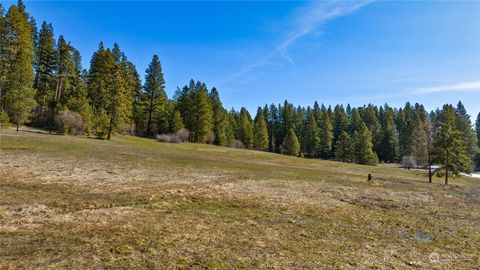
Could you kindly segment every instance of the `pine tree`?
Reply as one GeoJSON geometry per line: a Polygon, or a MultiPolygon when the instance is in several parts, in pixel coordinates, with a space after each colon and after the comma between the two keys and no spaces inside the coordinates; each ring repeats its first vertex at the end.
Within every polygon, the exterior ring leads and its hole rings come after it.
{"type": "Polygon", "coordinates": [[[226,144],[227,146],[231,146],[234,144],[235,140],[235,134],[236,126],[235,117],[231,114],[227,112],[224,114],[226,125],[226,144]]]}
{"type": "Polygon", "coordinates": [[[387,107],[382,120],[380,141],[380,145],[378,153],[380,157],[380,159],[386,162],[394,162],[398,160],[398,132],[396,128],[396,125],[394,121],[394,113],[393,108],[387,107]]]}
{"type": "Polygon", "coordinates": [[[96,125],[97,137],[103,138],[105,133],[107,139],[110,139],[112,133],[118,128],[132,120],[132,104],[135,91],[133,87],[135,84],[133,78],[131,78],[129,70],[133,65],[128,60],[117,44],[114,44],[113,50],[108,49],[104,50],[103,43],[100,43],[98,51],[93,54],[90,69],[88,76],[88,95],[92,103],[93,111],[96,118],[94,122],[101,125],[96,125]],[[108,128],[104,127],[105,114],[108,118],[108,128]]]}
{"type": "Polygon", "coordinates": [[[269,151],[278,153],[280,152],[278,136],[279,132],[279,127],[280,125],[278,109],[274,104],[271,104],[268,109],[269,113],[267,119],[268,128],[269,132],[269,151]]]}
{"type": "Polygon", "coordinates": [[[365,124],[363,120],[360,115],[360,114],[356,108],[352,109],[352,116],[350,120],[349,133],[352,134],[356,131],[358,132],[362,127],[365,124]]]}
{"type": "Polygon", "coordinates": [[[53,99],[54,102],[53,109],[57,109],[56,106],[66,104],[70,95],[72,91],[71,84],[71,80],[75,73],[75,68],[73,64],[73,60],[72,53],[75,49],[68,43],[66,41],[62,35],[60,35],[58,41],[56,53],[57,54],[56,61],[56,82],[55,91],[53,99]]]}
{"type": "Polygon", "coordinates": [[[40,115],[36,117],[43,118],[44,111],[45,111],[53,98],[55,86],[55,79],[56,57],[54,34],[52,25],[45,22],[43,22],[39,34],[38,45],[36,49],[36,71],[34,83],[34,87],[36,90],[36,98],[40,111],[40,115]]]}
{"type": "Polygon", "coordinates": [[[398,117],[399,116],[397,125],[399,132],[399,156],[401,157],[414,155],[415,141],[415,131],[418,127],[417,121],[416,114],[411,104],[407,102],[403,110],[399,111],[398,117]]]}
{"type": "Polygon", "coordinates": [[[285,99],[283,106],[279,105],[279,110],[278,108],[279,113],[280,123],[278,130],[277,139],[279,141],[283,141],[283,140],[287,134],[290,128],[294,129],[294,131],[298,129],[295,125],[295,109],[293,105],[286,100],[285,99]]]}
{"type": "Polygon", "coordinates": [[[165,83],[163,74],[160,62],[158,56],[154,55],[150,64],[146,71],[145,81],[144,88],[145,94],[147,101],[146,114],[147,120],[145,136],[151,136],[155,126],[157,132],[160,133],[166,130],[167,123],[166,118],[166,94],[164,88],[165,83]]]}
{"type": "Polygon", "coordinates": [[[342,106],[336,105],[338,106],[335,106],[333,114],[334,114],[333,121],[333,130],[334,136],[333,143],[334,145],[343,131],[348,131],[349,125],[349,119],[342,106]]]}
{"type": "Polygon", "coordinates": [[[108,75],[111,64],[107,64],[107,52],[104,47],[103,42],[100,42],[98,49],[93,55],[90,62],[90,67],[87,80],[88,82],[87,87],[89,99],[90,99],[95,115],[99,115],[100,111],[105,107],[107,97],[106,93],[106,89],[107,85],[111,80],[108,75]]]}
{"type": "Polygon", "coordinates": [[[375,147],[380,143],[381,125],[378,116],[378,108],[370,104],[366,107],[362,108],[361,112],[361,116],[364,122],[372,133],[372,143],[373,143],[375,147]]]}
{"type": "Polygon", "coordinates": [[[112,53],[114,64],[112,72],[112,84],[108,88],[108,94],[107,113],[110,118],[107,138],[109,141],[115,128],[121,125],[125,120],[129,118],[131,111],[131,107],[132,97],[128,88],[127,82],[126,65],[122,58],[123,58],[123,54],[116,43],[114,46],[112,53]]]}
{"type": "Polygon", "coordinates": [[[75,68],[75,72],[71,79],[71,90],[70,96],[66,104],[67,108],[72,111],[79,113],[82,117],[84,130],[86,130],[88,135],[90,135],[92,128],[93,114],[88,97],[88,93],[86,83],[86,79],[88,75],[87,71],[82,69],[80,53],[76,49],[73,52],[73,63],[75,68]]]}
{"type": "Polygon", "coordinates": [[[183,120],[179,111],[177,110],[175,110],[173,114],[173,117],[171,123],[172,126],[171,127],[172,131],[176,132],[183,128],[184,128],[183,120]]]}
{"type": "MultiPolygon", "coordinates": [[[[193,110],[194,106],[192,98],[193,92],[195,88],[195,83],[192,79],[187,87],[187,84],[182,88],[177,88],[174,96],[174,100],[176,103],[176,107],[180,114],[182,118],[185,128],[191,131],[194,125],[195,120],[193,116],[193,110]]],[[[193,138],[190,136],[190,140],[193,138]]]]}
{"type": "Polygon", "coordinates": [[[4,108],[5,101],[4,100],[4,89],[6,81],[8,71],[9,67],[9,57],[7,33],[7,21],[5,16],[5,12],[1,3],[0,4],[0,115],[5,115],[4,108]]]}
{"type": "Polygon", "coordinates": [[[333,133],[333,128],[330,117],[329,116],[327,112],[323,112],[320,117],[318,126],[319,128],[319,155],[322,157],[326,158],[330,157],[332,153],[333,133]]]}
{"type": "Polygon", "coordinates": [[[216,145],[225,146],[227,139],[226,128],[227,124],[225,116],[225,110],[222,105],[217,89],[214,86],[210,92],[210,97],[213,115],[212,120],[213,118],[213,130],[215,138],[214,142],[216,145]]]}
{"type": "Polygon", "coordinates": [[[133,98],[131,111],[132,110],[130,122],[135,126],[135,133],[141,135],[145,130],[145,98],[143,94],[143,89],[140,77],[134,64],[128,61],[126,61],[127,82],[130,94],[133,98]]]}
{"type": "Polygon", "coordinates": [[[313,111],[309,111],[307,117],[307,118],[304,143],[305,154],[312,157],[316,155],[320,141],[319,134],[319,129],[317,125],[317,121],[315,118],[314,113],[313,111]]]}
{"type": "Polygon", "coordinates": [[[17,131],[20,124],[23,124],[27,119],[35,103],[34,99],[35,91],[32,86],[34,77],[33,70],[33,40],[32,29],[28,19],[28,15],[25,10],[23,3],[19,0],[19,7],[11,6],[5,18],[6,26],[4,39],[5,45],[3,49],[7,57],[6,62],[1,64],[7,69],[4,71],[5,77],[1,91],[2,108],[7,112],[9,117],[17,127],[17,131]]]}
{"type": "Polygon", "coordinates": [[[415,105],[415,128],[413,132],[414,141],[413,150],[413,155],[418,166],[428,166],[428,140],[429,140],[428,136],[427,127],[428,123],[427,120],[428,116],[423,106],[417,103],[415,105]]]}
{"type": "Polygon", "coordinates": [[[347,113],[348,118],[351,118],[352,114],[352,109],[350,105],[351,104],[347,104],[346,111],[346,115],[347,113]]]}
{"type": "Polygon", "coordinates": [[[242,107],[240,111],[238,125],[238,139],[244,144],[247,149],[252,149],[253,147],[254,140],[253,125],[251,117],[249,113],[246,109],[247,108],[242,107]]]}
{"type": "Polygon", "coordinates": [[[193,109],[193,115],[195,120],[194,125],[191,131],[195,142],[206,143],[212,131],[212,119],[213,115],[209,98],[208,93],[207,87],[203,83],[198,82],[195,88],[193,95],[193,100],[192,104],[194,104],[193,109]]]}
{"type": "Polygon", "coordinates": [[[352,142],[348,133],[344,131],[343,131],[341,135],[339,137],[336,144],[335,149],[335,156],[337,160],[341,160],[342,162],[346,162],[351,160],[352,156],[352,142]]]}
{"type": "Polygon", "coordinates": [[[358,131],[356,129],[353,134],[353,157],[355,162],[361,164],[375,165],[378,161],[378,157],[376,155],[373,151],[372,136],[370,131],[366,125],[362,123],[358,131]]]}
{"type": "Polygon", "coordinates": [[[290,128],[285,137],[281,146],[282,154],[287,155],[294,156],[298,156],[300,151],[300,144],[296,135],[293,129],[291,128],[290,128]]]}
{"type": "Polygon", "coordinates": [[[257,150],[264,151],[268,150],[269,143],[269,139],[266,121],[261,107],[259,107],[257,111],[257,114],[255,118],[254,129],[254,148],[257,150]]]}
{"type": "Polygon", "coordinates": [[[480,147],[480,113],[479,113],[476,120],[476,133],[478,146],[480,147]]]}
{"type": "Polygon", "coordinates": [[[472,159],[476,154],[480,152],[477,142],[475,131],[472,127],[472,123],[470,119],[470,115],[468,115],[464,106],[461,101],[459,101],[455,110],[456,112],[456,129],[462,133],[463,139],[466,143],[467,147],[467,152],[472,159]]]}
{"type": "Polygon", "coordinates": [[[467,145],[460,131],[456,127],[456,116],[455,111],[452,106],[445,104],[441,112],[439,126],[433,146],[434,149],[433,154],[434,161],[439,162],[440,167],[434,171],[440,177],[445,177],[445,185],[448,185],[448,177],[450,174],[455,176],[462,172],[471,172],[472,162],[467,151],[467,145]]]}

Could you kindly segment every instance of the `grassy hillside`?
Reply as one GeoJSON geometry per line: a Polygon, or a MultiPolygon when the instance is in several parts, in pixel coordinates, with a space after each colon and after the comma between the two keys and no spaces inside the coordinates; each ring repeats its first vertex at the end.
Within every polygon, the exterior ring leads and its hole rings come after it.
{"type": "Polygon", "coordinates": [[[471,269],[480,265],[480,180],[466,177],[452,180],[452,185],[444,187],[440,178],[428,185],[426,175],[417,172],[316,160],[307,160],[266,153],[194,144],[165,144],[128,136],[115,136],[112,141],[101,141],[90,138],[42,134],[31,130],[17,133],[5,128],[1,133],[0,176],[0,268],[64,267],[69,268],[236,268],[293,268],[297,269],[340,268],[348,269],[369,268],[388,268],[471,269]],[[367,183],[367,173],[372,173],[374,180],[367,183]]]}

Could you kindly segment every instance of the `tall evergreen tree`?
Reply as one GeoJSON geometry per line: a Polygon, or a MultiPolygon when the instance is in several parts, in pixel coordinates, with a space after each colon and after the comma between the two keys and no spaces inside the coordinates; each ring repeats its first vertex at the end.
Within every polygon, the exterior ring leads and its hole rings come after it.
{"type": "Polygon", "coordinates": [[[213,117],[212,116],[213,121],[212,126],[213,124],[213,130],[215,138],[214,142],[216,145],[225,146],[227,139],[226,128],[227,124],[225,116],[225,110],[222,105],[217,89],[214,86],[210,92],[210,97],[212,109],[213,117]]]}
{"type": "Polygon", "coordinates": [[[150,64],[146,71],[144,90],[147,101],[146,112],[147,121],[145,135],[150,136],[154,130],[159,133],[166,131],[168,122],[167,123],[166,104],[167,100],[165,90],[164,91],[165,83],[164,78],[160,62],[158,56],[154,55],[150,64]]]}
{"type": "Polygon", "coordinates": [[[34,87],[36,90],[36,98],[41,114],[43,114],[53,97],[55,85],[55,79],[56,57],[54,34],[52,25],[45,22],[43,22],[39,34],[38,45],[36,49],[36,71],[34,83],[34,87]]]}
{"type": "Polygon", "coordinates": [[[279,135],[280,124],[278,108],[273,104],[271,104],[268,109],[269,113],[267,117],[267,121],[269,133],[269,151],[279,153],[280,151],[280,143],[278,133],[279,135]]]}
{"type": "Polygon", "coordinates": [[[350,134],[352,134],[356,131],[358,132],[362,127],[365,124],[363,120],[360,115],[359,111],[355,108],[353,109],[352,110],[352,115],[350,121],[350,125],[349,130],[350,134]]]}
{"type": "Polygon", "coordinates": [[[254,138],[253,125],[251,117],[249,113],[246,109],[247,108],[242,107],[240,111],[238,125],[238,139],[244,144],[247,149],[251,149],[253,148],[254,138]]]}
{"type": "Polygon", "coordinates": [[[257,111],[257,114],[255,118],[254,129],[254,148],[261,151],[265,151],[268,150],[269,144],[269,139],[266,121],[261,107],[259,107],[257,111]]]}
{"type": "Polygon", "coordinates": [[[277,141],[281,142],[284,139],[288,132],[290,128],[294,129],[294,131],[298,129],[295,125],[296,120],[295,109],[293,105],[286,100],[285,99],[283,106],[279,105],[279,116],[280,120],[277,137],[277,141]]]}
{"type": "Polygon", "coordinates": [[[226,144],[227,146],[231,146],[234,144],[235,140],[235,134],[236,126],[235,117],[231,114],[227,112],[224,115],[226,123],[226,144]]]}
{"type": "Polygon", "coordinates": [[[9,52],[8,48],[7,29],[7,21],[5,15],[5,10],[0,2],[0,114],[5,114],[3,105],[5,104],[4,97],[5,97],[4,93],[4,89],[8,72],[9,66],[9,52]]]}
{"type": "Polygon", "coordinates": [[[194,115],[193,110],[195,104],[193,104],[193,100],[192,96],[195,89],[195,84],[194,80],[190,80],[189,85],[186,85],[182,88],[177,88],[174,98],[177,106],[176,106],[181,115],[185,128],[191,131],[194,125],[195,120],[193,116],[194,115]]]}
{"type": "Polygon", "coordinates": [[[480,152],[477,142],[475,131],[472,127],[472,123],[468,114],[464,106],[461,101],[459,101],[455,110],[456,112],[456,128],[462,133],[463,139],[467,146],[467,152],[472,159],[476,154],[480,152]]]}
{"type": "Polygon", "coordinates": [[[440,167],[434,171],[440,177],[445,177],[445,185],[447,185],[449,175],[457,175],[461,172],[471,172],[472,163],[467,151],[467,145],[460,131],[456,127],[456,116],[455,111],[451,105],[444,105],[441,113],[439,125],[440,125],[433,145],[434,149],[434,160],[440,164],[440,167]]]}
{"type": "Polygon", "coordinates": [[[429,141],[427,130],[428,121],[427,123],[428,115],[423,106],[417,103],[415,106],[415,112],[414,117],[415,127],[413,131],[413,148],[412,146],[413,151],[412,153],[418,166],[428,166],[428,139],[429,141]]]}
{"type": "Polygon", "coordinates": [[[5,76],[1,92],[2,108],[7,112],[9,117],[17,127],[26,121],[35,103],[34,99],[35,91],[32,86],[34,77],[33,70],[33,40],[32,29],[28,19],[28,15],[25,10],[23,3],[19,0],[19,6],[11,6],[5,17],[6,25],[4,40],[5,44],[2,51],[7,57],[1,59],[6,61],[1,65],[5,68],[4,75],[5,76]]]}
{"type": "Polygon", "coordinates": [[[213,116],[211,100],[206,85],[202,83],[191,80],[188,86],[186,85],[181,89],[177,89],[174,99],[177,103],[177,107],[182,117],[185,126],[190,132],[190,140],[194,142],[200,142],[202,143],[207,142],[212,132],[212,128],[213,116]]]}
{"type": "Polygon", "coordinates": [[[394,121],[394,112],[392,108],[386,107],[384,115],[382,120],[381,133],[381,138],[380,145],[378,153],[380,155],[380,159],[386,162],[394,162],[398,160],[398,132],[396,128],[396,125],[394,121]]]}
{"type": "Polygon", "coordinates": [[[372,139],[371,133],[367,126],[362,122],[360,129],[354,131],[353,136],[353,157],[355,162],[361,164],[375,165],[378,161],[377,155],[373,152],[373,148],[372,139]]]}
{"type": "Polygon", "coordinates": [[[397,126],[399,130],[399,157],[409,156],[414,156],[415,140],[415,131],[418,126],[416,121],[416,117],[415,112],[411,104],[407,102],[403,110],[399,111],[398,116],[398,120],[397,126]]]}
{"type": "Polygon", "coordinates": [[[134,64],[126,60],[125,64],[128,89],[129,89],[129,95],[133,97],[131,102],[132,106],[131,111],[131,119],[128,121],[135,126],[135,133],[141,135],[145,130],[145,124],[146,120],[144,116],[145,116],[145,97],[143,93],[143,89],[141,81],[140,76],[134,64]]]}
{"type": "Polygon", "coordinates": [[[184,128],[183,120],[179,111],[177,110],[175,110],[173,114],[173,117],[171,123],[171,130],[175,132],[179,131],[180,129],[184,128]]]}
{"type": "Polygon", "coordinates": [[[300,151],[300,144],[296,135],[293,129],[291,128],[290,128],[285,137],[281,146],[282,154],[287,155],[294,156],[298,156],[300,151]]]}
{"type": "Polygon", "coordinates": [[[307,115],[306,128],[305,133],[304,144],[304,148],[305,154],[312,157],[316,155],[318,151],[319,147],[320,140],[319,135],[320,132],[313,111],[309,111],[307,115]]]}
{"type": "Polygon", "coordinates": [[[108,94],[107,113],[110,118],[107,139],[109,140],[114,129],[127,121],[131,118],[133,95],[133,89],[129,88],[127,69],[127,61],[125,55],[120,50],[119,45],[115,43],[111,54],[113,58],[113,66],[112,75],[113,83],[108,88],[108,94]]]}
{"type": "Polygon", "coordinates": [[[338,105],[336,106],[335,106],[333,114],[334,114],[333,121],[333,131],[334,135],[333,144],[335,145],[336,142],[343,131],[348,131],[349,125],[349,120],[346,113],[342,107],[338,105]]]}
{"type": "Polygon", "coordinates": [[[374,149],[377,149],[381,142],[381,126],[380,121],[378,118],[378,109],[377,107],[370,104],[366,107],[362,108],[361,115],[363,119],[363,120],[369,129],[372,133],[372,142],[374,146],[374,149]]]}
{"type": "Polygon", "coordinates": [[[477,143],[480,148],[480,113],[479,113],[476,120],[476,129],[477,143]]]}
{"type": "Polygon", "coordinates": [[[73,58],[72,53],[75,49],[68,43],[66,41],[62,35],[60,35],[58,41],[56,53],[56,80],[55,91],[53,99],[54,104],[53,106],[54,110],[57,105],[65,105],[72,91],[71,84],[71,80],[75,73],[75,68],[73,62],[73,58]]]}
{"type": "Polygon", "coordinates": [[[105,49],[101,42],[98,50],[92,57],[90,69],[88,77],[88,94],[91,101],[95,118],[97,137],[110,139],[111,135],[117,128],[130,121],[132,117],[132,105],[134,94],[132,79],[129,75],[129,67],[133,66],[127,59],[117,44],[114,44],[113,50],[105,49]]]}
{"type": "Polygon", "coordinates": [[[321,114],[319,121],[319,155],[322,157],[327,158],[331,156],[332,152],[332,144],[334,135],[333,134],[333,128],[331,120],[327,111],[326,111],[321,114]]]}
{"type": "Polygon", "coordinates": [[[338,139],[335,148],[335,156],[337,160],[341,160],[342,162],[346,162],[351,160],[353,155],[352,148],[352,142],[350,137],[348,133],[344,131],[343,131],[339,138],[338,139]]]}

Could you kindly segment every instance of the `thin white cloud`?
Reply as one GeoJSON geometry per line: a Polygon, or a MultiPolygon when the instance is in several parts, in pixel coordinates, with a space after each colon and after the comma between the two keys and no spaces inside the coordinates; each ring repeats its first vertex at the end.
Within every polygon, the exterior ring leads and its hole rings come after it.
{"type": "Polygon", "coordinates": [[[456,84],[442,85],[430,87],[417,88],[414,93],[419,94],[439,93],[444,92],[480,92],[480,80],[478,81],[472,81],[457,83],[456,84]]]}
{"type": "Polygon", "coordinates": [[[314,1],[296,11],[295,14],[289,22],[288,25],[292,25],[289,31],[285,32],[285,38],[261,59],[254,63],[243,68],[241,71],[226,78],[222,83],[227,83],[244,76],[256,69],[270,62],[274,56],[279,56],[293,65],[294,61],[288,51],[289,47],[293,45],[296,41],[309,34],[320,29],[324,25],[328,22],[334,19],[351,13],[373,2],[372,0],[357,0],[347,1],[338,0],[334,1],[314,1]]]}
{"type": "Polygon", "coordinates": [[[296,12],[296,16],[293,20],[294,27],[293,30],[289,31],[286,37],[276,48],[273,53],[279,53],[285,59],[293,64],[293,60],[288,53],[288,48],[299,39],[308,34],[317,30],[330,21],[338,17],[347,15],[371,3],[372,1],[359,0],[355,1],[342,1],[316,1],[302,8],[296,12]]]}

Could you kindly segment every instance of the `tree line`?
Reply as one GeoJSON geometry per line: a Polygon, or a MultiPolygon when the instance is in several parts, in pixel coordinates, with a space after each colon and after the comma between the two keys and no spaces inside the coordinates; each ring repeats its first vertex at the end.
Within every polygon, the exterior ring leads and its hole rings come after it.
{"type": "Polygon", "coordinates": [[[427,112],[422,104],[407,104],[401,108],[369,105],[353,108],[349,105],[326,106],[316,102],[309,107],[295,106],[287,101],[282,104],[259,107],[254,118],[246,108],[226,110],[222,104],[218,90],[214,87],[210,89],[202,82],[192,80],[186,85],[176,90],[173,98],[168,98],[160,59],[154,55],[147,69],[143,84],[134,64],[130,62],[117,43],[108,48],[101,42],[91,58],[89,70],[82,67],[80,52],[61,35],[55,38],[53,25],[43,22],[38,30],[34,18],[28,14],[22,1],[18,1],[17,5],[13,5],[5,12],[0,3],[0,121],[4,123],[11,122],[17,126],[25,124],[61,133],[86,133],[101,139],[110,139],[113,133],[118,132],[141,136],[154,137],[160,134],[174,134],[180,131],[189,131],[186,139],[192,142],[244,148],[312,158],[334,159],[339,161],[373,165],[379,162],[402,162],[406,167],[420,166],[425,167],[433,163],[442,165],[434,171],[448,182],[448,175],[471,171],[475,166],[480,167],[479,147],[480,143],[480,113],[476,120],[476,130],[461,101],[455,106],[447,104],[435,111],[427,112]]]}

